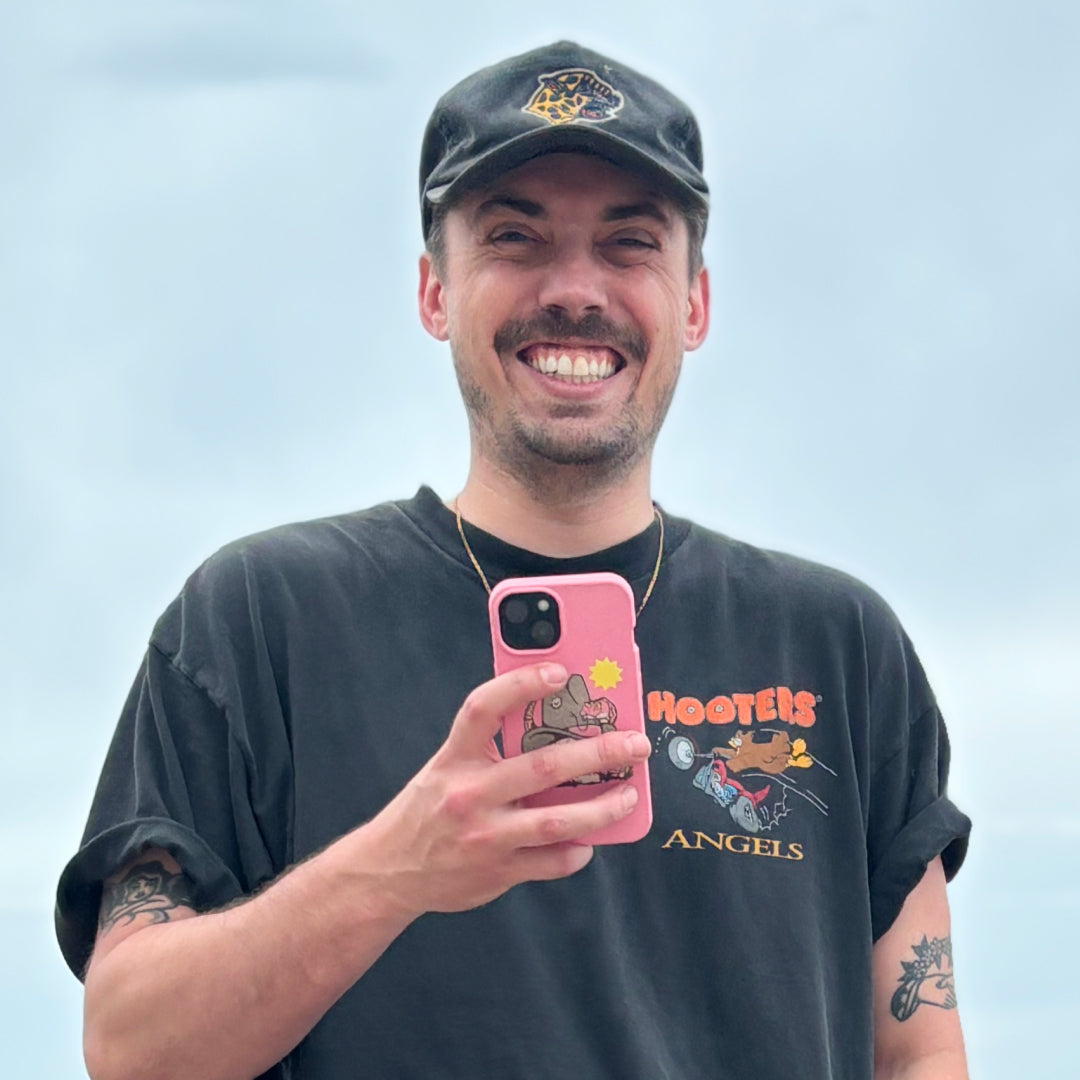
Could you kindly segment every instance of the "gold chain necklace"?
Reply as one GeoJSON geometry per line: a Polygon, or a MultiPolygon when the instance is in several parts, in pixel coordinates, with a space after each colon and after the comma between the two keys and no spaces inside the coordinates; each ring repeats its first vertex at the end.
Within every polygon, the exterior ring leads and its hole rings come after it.
{"type": "MultiPolygon", "coordinates": [[[[654,505],[654,515],[659,524],[659,542],[656,560],[651,577],[641,602],[636,611],[636,617],[639,617],[651,595],[657,580],[662,560],[664,548],[664,519],[659,507],[654,505]]],[[[457,529],[465,551],[472,565],[479,577],[488,595],[491,594],[492,589],[478,561],[471,548],[465,535],[458,499],[454,499],[454,509],[457,529]]]]}

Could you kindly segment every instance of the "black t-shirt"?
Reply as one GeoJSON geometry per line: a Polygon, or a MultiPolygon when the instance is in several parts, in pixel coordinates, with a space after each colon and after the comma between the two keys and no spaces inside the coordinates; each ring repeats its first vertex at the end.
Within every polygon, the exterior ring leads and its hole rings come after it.
{"type": "MultiPolygon", "coordinates": [[[[272,1076],[305,1078],[526,1077],[530,1080],[793,1076],[868,1080],[872,1073],[871,950],[932,858],[941,853],[950,878],[963,859],[970,823],[944,795],[949,756],[945,728],[913,649],[890,610],[871,590],[841,573],[730,539],[667,516],[663,564],[637,628],[650,737],[654,826],[639,843],[599,848],[584,871],[561,881],[526,883],[474,912],[424,915],[401,935],[272,1076]]],[[[231,544],[202,565],[159,621],[112,742],[80,850],[63,873],[58,892],[57,933],[70,967],[80,973],[92,948],[102,880],[148,845],[170,850],[194,883],[196,908],[211,909],[242,896],[377,813],[438,749],[465,694],[493,673],[484,588],[462,549],[452,513],[425,487],[413,499],[339,517],[285,527],[231,544]]],[[[611,570],[623,575],[641,598],[653,569],[659,536],[655,523],[641,535],[593,556],[562,560],[541,557],[470,528],[469,540],[491,583],[512,575],[611,570]]]]}

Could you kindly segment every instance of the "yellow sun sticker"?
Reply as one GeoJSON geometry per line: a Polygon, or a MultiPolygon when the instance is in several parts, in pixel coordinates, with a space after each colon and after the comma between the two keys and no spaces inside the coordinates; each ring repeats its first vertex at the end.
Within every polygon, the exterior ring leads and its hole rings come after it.
{"type": "Polygon", "coordinates": [[[590,670],[590,679],[599,690],[607,690],[615,688],[622,679],[622,670],[617,662],[606,657],[596,661],[590,670]]]}

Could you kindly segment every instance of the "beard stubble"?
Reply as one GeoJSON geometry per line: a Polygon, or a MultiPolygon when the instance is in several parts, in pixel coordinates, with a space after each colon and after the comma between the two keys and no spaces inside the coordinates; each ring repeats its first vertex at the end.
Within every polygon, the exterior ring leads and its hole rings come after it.
{"type": "MultiPolygon", "coordinates": [[[[536,493],[550,492],[552,488],[584,490],[601,488],[624,477],[652,448],[672,400],[681,364],[676,363],[667,384],[661,387],[651,415],[644,415],[638,403],[630,400],[619,417],[598,428],[591,423],[587,406],[564,402],[551,410],[552,421],[581,419],[580,430],[567,429],[570,425],[529,421],[512,408],[500,421],[489,397],[472,376],[468,365],[451,340],[455,370],[474,441],[482,454],[536,493]]],[[[637,330],[627,330],[594,313],[575,321],[560,312],[544,312],[529,320],[509,322],[500,327],[493,341],[498,356],[515,355],[518,348],[529,341],[557,341],[575,337],[606,343],[628,358],[644,364],[648,345],[637,330]]]]}

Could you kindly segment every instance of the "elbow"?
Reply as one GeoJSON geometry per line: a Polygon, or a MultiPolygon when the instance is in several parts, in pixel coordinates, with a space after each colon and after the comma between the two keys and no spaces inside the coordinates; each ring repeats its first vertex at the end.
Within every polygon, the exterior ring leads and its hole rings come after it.
{"type": "Polygon", "coordinates": [[[129,1025],[117,1025],[118,1012],[115,1005],[103,992],[103,987],[90,980],[84,1000],[82,1051],[89,1080],[133,1080],[140,1076],[157,1080],[165,1080],[164,1075],[154,1068],[150,1061],[137,1061],[138,1049],[131,1044],[129,1025]]]}
{"type": "Polygon", "coordinates": [[[113,1024],[88,1000],[85,1008],[82,1046],[85,1065],[89,1080],[181,1080],[176,1066],[181,1063],[169,1060],[175,1056],[162,1054],[163,1039],[157,1038],[150,1041],[139,1037],[140,1030],[144,1036],[148,1031],[146,1025],[113,1024]]]}
{"type": "MultiPolygon", "coordinates": [[[[83,1034],[83,1055],[88,1077],[92,1080],[132,1080],[137,1074],[132,1064],[126,1060],[122,1047],[118,1046],[116,1040],[109,1039],[87,1024],[83,1034]]],[[[143,1076],[156,1076],[157,1074],[144,1071],[143,1076]]]]}
{"type": "Polygon", "coordinates": [[[191,1073],[176,1072],[168,1062],[162,1061],[159,1053],[145,1054],[118,1041],[100,1037],[91,1032],[85,1032],[83,1040],[83,1053],[85,1066],[89,1080],[179,1080],[183,1077],[190,1077],[191,1073]]]}
{"type": "Polygon", "coordinates": [[[181,1049],[185,1044],[184,1037],[174,1030],[158,1030],[154,1024],[143,1021],[134,1026],[126,1024],[116,1026],[92,1021],[89,1017],[84,1021],[83,1040],[83,1057],[89,1080],[191,1080],[194,1076],[201,1080],[252,1080],[262,1071],[237,1073],[234,1066],[218,1061],[212,1063],[200,1054],[185,1054],[181,1049]]]}
{"type": "Polygon", "coordinates": [[[160,1063],[142,1059],[120,1040],[111,1038],[88,1025],[84,1031],[83,1040],[83,1055],[88,1077],[92,1080],[158,1080],[170,1080],[167,1073],[159,1068],[160,1063]]]}
{"type": "Polygon", "coordinates": [[[83,1057],[88,1077],[92,1080],[120,1080],[123,1074],[119,1070],[119,1063],[114,1060],[114,1055],[109,1052],[108,1042],[90,1031],[88,1027],[83,1032],[83,1057]]]}

